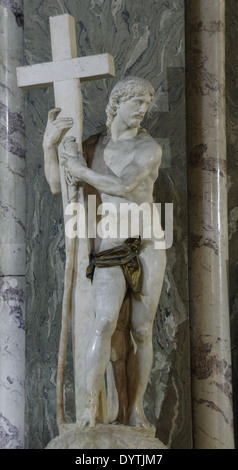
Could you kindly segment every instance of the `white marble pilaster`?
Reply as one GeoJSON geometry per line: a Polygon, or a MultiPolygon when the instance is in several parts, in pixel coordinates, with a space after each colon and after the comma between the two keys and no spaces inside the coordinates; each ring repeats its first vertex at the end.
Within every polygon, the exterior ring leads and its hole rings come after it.
{"type": "Polygon", "coordinates": [[[228,245],[227,220],[226,134],[225,85],[225,0],[186,0],[186,17],[187,95],[188,175],[189,204],[190,286],[190,312],[192,367],[192,391],[194,448],[230,449],[234,447],[233,428],[230,337],[228,286],[228,245]]]}
{"type": "Polygon", "coordinates": [[[17,88],[16,75],[16,67],[23,64],[23,9],[22,0],[6,1],[0,3],[0,228],[0,370],[0,448],[11,449],[19,449],[24,447],[24,392],[25,358],[25,321],[24,317],[25,285],[25,137],[23,114],[24,107],[23,92],[17,88]]]}

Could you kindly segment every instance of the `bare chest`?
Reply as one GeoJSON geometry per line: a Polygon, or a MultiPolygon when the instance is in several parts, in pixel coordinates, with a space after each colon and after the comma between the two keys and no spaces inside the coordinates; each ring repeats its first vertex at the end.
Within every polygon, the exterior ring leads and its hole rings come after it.
{"type": "Polygon", "coordinates": [[[132,146],[130,142],[122,142],[118,143],[110,142],[108,144],[104,150],[103,158],[105,163],[116,176],[121,177],[122,174],[125,168],[133,162],[135,158],[136,152],[136,146],[134,145],[132,146]]]}

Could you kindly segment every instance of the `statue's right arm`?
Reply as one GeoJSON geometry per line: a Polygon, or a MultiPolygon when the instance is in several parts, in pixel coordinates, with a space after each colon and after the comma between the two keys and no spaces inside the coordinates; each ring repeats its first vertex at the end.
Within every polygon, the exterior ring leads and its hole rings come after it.
{"type": "Polygon", "coordinates": [[[58,158],[55,146],[51,145],[47,145],[47,144],[43,142],[44,160],[44,170],[46,179],[50,187],[51,192],[54,194],[59,194],[61,191],[61,187],[60,176],[58,158]]]}
{"type": "Polygon", "coordinates": [[[59,166],[58,157],[56,149],[56,145],[60,142],[67,131],[72,127],[73,123],[73,119],[69,118],[61,118],[55,119],[61,110],[58,107],[49,111],[47,124],[43,140],[44,162],[44,168],[46,179],[48,183],[53,194],[59,194],[61,191],[61,187],[59,166]]]}

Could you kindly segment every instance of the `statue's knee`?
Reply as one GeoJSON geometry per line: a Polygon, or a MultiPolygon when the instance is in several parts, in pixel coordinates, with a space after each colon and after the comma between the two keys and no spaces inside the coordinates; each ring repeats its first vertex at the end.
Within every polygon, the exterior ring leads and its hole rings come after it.
{"type": "Polygon", "coordinates": [[[151,327],[150,327],[146,325],[142,325],[144,326],[137,327],[132,330],[132,333],[136,343],[141,343],[141,344],[145,343],[145,344],[151,341],[151,327]]]}
{"type": "Polygon", "coordinates": [[[114,317],[108,316],[104,314],[104,315],[99,317],[96,321],[96,334],[100,336],[105,334],[112,335],[115,330],[116,326],[116,319],[115,321],[114,317]]]}

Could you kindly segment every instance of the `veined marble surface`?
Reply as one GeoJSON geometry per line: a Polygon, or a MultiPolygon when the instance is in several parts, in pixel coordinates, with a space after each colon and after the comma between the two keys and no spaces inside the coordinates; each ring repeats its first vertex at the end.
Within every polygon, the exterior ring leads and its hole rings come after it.
{"type": "Polygon", "coordinates": [[[228,240],[226,157],[226,114],[225,91],[225,2],[215,2],[211,0],[199,0],[195,3],[191,0],[186,1],[187,56],[187,94],[188,176],[189,217],[190,313],[192,372],[193,439],[195,449],[232,449],[234,445],[232,399],[230,325],[229,320],[228,265],[228,240]]]}
{"type": "Polygon", "coordinates": [[[0,449],[22,449],[24,446],[24,392],[25,378],[24,374],[25,338],[25,300],[24,296],[25,286],[25,281],[24,277],[6,276],[8,277],[0,277],[0,319],[1,323],[0,336],[1,353],[0,356],[1,363],[0,376],[0,449]]]}
{"type": "Polygon", "coordinates": [[[228,206],[229,238],[229,274],[231,329],[232,365],[233,379],[233,396],[234,416],[235,438],[236,449],[238,446],[238,193],[237,189],[238,177],[238,68],[236,46],[238,38],[238,3],[231,0],[226,0],[226,77],[227,132],[227,153],[228,187],[228,206]]]}
{"type": "MultiPolygon", "coordinates": [[[[154,362],[150,381],[145,397],[145,411],[149,420],[156,426],[158,439],[175,448],[190,448],[191,444],[190,377],[188,314],[186,189],[184,49],[184,2],[180,0],[169,0],[165,2],[148,0],[82,0],[58,1],[35,0],[24,3],[25,23],[25,53],[26,65],[51,60],[50,37],[48,17],[68,12],[75,17],[76,23],[79,55],[90,55],[107,52],[115,57],[116,78],[83,84],[82,88],[84,107],[84,138],[105,129],[105,109],[110,91],[117,80],[126,75],[140,76],[149,80],[156,90],[156,98],[147,115],[144,126],[153,137],[162,145],[163,151],[162,165],[155,190],[155,201],[163,203],[170,202],[174,203],[174,243],[167,253],[166,277],[154,327],[154,362]]],[[[52,196],[45,180],[43,169],[42,139],[49,109],[54,107],[53,89],[27,91],[26,99],[27,169],[27,283],[26,391],[26,448],[43,448],[58,433],[55,418],[56,395],[55,390],[64,272],[64,238],[61,196],[52,196]]],[[[74,420],[74,398],[72,378],[72,359],[69,346],[65,391],[67,419],[74,420]]]]}
{"type": "Polygon", "coordinates": [[[24,448],[24,390],[25,368],[25,228],[25,141],[24,116],[24,101],[22,91],[17,88],[16,77],[16,67],[22,65],[23,53],[23,13],[21,0],[12,1],[0,1],[0,145],[0,277],[0,449],[24,448]]]}

